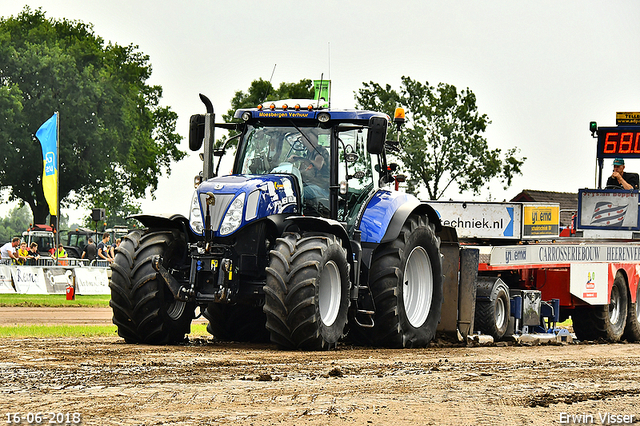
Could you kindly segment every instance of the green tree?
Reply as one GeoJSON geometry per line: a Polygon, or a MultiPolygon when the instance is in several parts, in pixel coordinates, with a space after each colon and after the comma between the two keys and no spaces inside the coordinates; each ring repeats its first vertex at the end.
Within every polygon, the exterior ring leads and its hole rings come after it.
{"type": "Polygon", "coordinates": [[[123,46],[106,42],[94,33],[92,25],[76,21],[47,19],[41,9],[33,11],[27,6],[18,16],[0,19],[0,143],[0,188],[9,188],[9,200],[21,200],[30,206],[36,223],[44,223],[49,209],[42,190],[41,179],[43,164],[40,144],[34,137],[35,132],[55,111],[59,112],[60,129],[59,168],[59,194],[62,206],[81,205],[88,207],[103,207],[118,213],[118,206],[133,204],[133,199],[144,197],[148,188],[153,196],[162,172],[170,173],[170,162],[182,159],[186,154],[178,149],[181,138],[175,131],[177,116],[170,108],[159,106],[163,88],[145,84],[151,73],[149,57],[138,51],[138,46],[123,46]]]}
{"type": "Polygon", "coordinates": [[[21,236],[23,232],[27,230],[31,221],[31,217],[29,209],[24,205],[19,205],[10,210],[6,217],[0,219],[0,244],[6,243],[14,237],[21,236]]]}
{"type": "Polygon", "coordinates": [[[355,96],[358,107],[385,112],[393,117],[395,107],[403,107],[406,111],[406,123],[399,150],[395,155],[409,175],[409,190],[413,191],[424,185],[431,200],[438,200],[454,182],[460,193],[470,190],[477,195],[492,178],[498,178],[507,189],[515,174],[521,174],[521,167],[526,158],[516,158],[517,148],[508,149],[503,155],[500,149],[489,149],[486,139],[482,135],[490,121],[487,115],[478,113],[475,94],[469,89],[458,91],[454,85],[442,83],[435,87],[415,81],[403,75],[400,92],[393,90],[389,84],[383,87],[374,82],[364,83],[355,96]]]}
{"type": "MultiPolygon", "coordinates": [[[[296,83],[281,83],[279,87],[275,89],[270,82],[260,79],[252,82],[247,92],[237,91],[231,101],[231,108],[222,116],[225,122],[239,122],[239,119],[234,119],[235,111],[240,108],[253,108],[264,102],[275,100],[294,99],[313,99],[315,91],[312,80],[308,79],[303,79],[296,83]]],[[[223,138],[217,141],[216,145],[221,146],[228,139],[223,138]]],[[[237,140],[230,142],[230,146],[237,146],[237,140]]],[[[237,132],[230,131],[228,137],[233,137],[237,132]]]]}

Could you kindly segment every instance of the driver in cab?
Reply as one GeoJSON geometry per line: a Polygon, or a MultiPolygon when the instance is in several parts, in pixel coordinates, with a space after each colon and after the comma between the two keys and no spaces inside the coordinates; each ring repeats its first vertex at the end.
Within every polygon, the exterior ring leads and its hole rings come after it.
{"type": "Polygon", "coordinates": [[[615,158],[613,162],[613,170],[612,174],[608,179],[606,183],[606,188],[615,189],[624,189],[629,190],[634,189],[638,189],[639,185],[639,177],[637,173],[630,173],[624,172],[625,167],[624,158],[615,158]]]}
{"type": "Polygon", "coordinates": [[[298,155],[293,155],[288,160],[297,165],[301,175],[303,183],[305,205],[315,211],[310,214],[316,213],[326,217],[328,213],[329,183],[329,172],[330,168],[328,152],[326,148],[318,144],[316,140],[308,140],[304,137],[300,137],[300,141],[305,146],[306,150],[304,156],[298,155]]]}

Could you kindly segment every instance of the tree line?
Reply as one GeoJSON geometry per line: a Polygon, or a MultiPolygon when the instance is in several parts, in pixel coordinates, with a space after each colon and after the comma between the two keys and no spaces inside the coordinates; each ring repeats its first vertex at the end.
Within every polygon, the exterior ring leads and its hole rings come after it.
{"type": "MultiPolygon", "coordinates": [[[[108,225],[123,224],[123,217],[140,211],[139,199],[156,190],[159,176],[171,172],[171,163],[182,159],[187,154],[178,148],[182,137],[175,131],[177,115],[170,107],[161,106],[162,87],[147,84],[151,71],[150,59],[134,45],[124,46],[105,41],[93,32],[92,25],[77,21],[47,18],[41,9],[33,10],[27,6],[15,17],[0,17],[0,147],[5,155],[0,158],[0,188],[8,191],[8,201],[20,201],[30,207],[35,223],[45,223],[48,212],[41,181],[43,165],[40,146],[34,135],[39,126],[58,110],[60,118],[60,200],[63,207],[106,208],[108,225]]],[[[408,114],[400,149],[392,154],[408,177],[408,190],[414,193],[426,188],[429,199],[436,200],[453,187],[459,192],[471,191],[477,195],[490,180],[498,178],[507,188],[515,175],[520,174],[524,158],[518,158],[516,147],[507,150],[491,149],[483,134],[490,123],[489,116],[478,111],[475,94],[468,88],[461,90],[445,82],[434,86],[402,76],[399,91],[388,84],[366,83],[354,93],[357,108],[384,112],[392,116],[396,106],[404,107],[408,114]]],[[[268,100],[314,97],[313,81],[307,79],[274,87],[270,82],[259,79],[252,82],[246,91],[238,90],[231,101],[231,108],[222,118],[231,122],[235,109],[242,107],[251,107],[268,100]]]]}

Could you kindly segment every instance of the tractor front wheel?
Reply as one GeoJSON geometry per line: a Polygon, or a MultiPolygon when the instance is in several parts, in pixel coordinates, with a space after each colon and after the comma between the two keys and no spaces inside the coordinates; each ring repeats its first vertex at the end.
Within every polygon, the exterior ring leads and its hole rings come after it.
{"type": "Polygon", "coordinates": [[[264,311],[266,315],[266,328],[270,331],[271,341],[286,349],[296,349],[317,350],[334,348],[343,335],[346,324],[349,305],[349,265],[346,258],[346,251],[342,246],[340,239],[331,234],[303,234],[291,233],[278,239],[274,248],[270,253],[270,264],[267,270],[264,311]]]}
{"type": "Polygon", "coordinates": [[[135,231],[124,237],[116,252],[115,259],[111,266],[112,276],[109,285],[111,289],[111,298],[110,305],[113,311],[113,322],[117,326],[119,335],[129,343],[165,344],[182,342],[190,331],[191,322],[194,317],[195,304],[176,300],[158,273],[152,266],[152,259],[157,256],[161,256],[163,266],[168,269],[178,268],[186,250],[186,244],[182,234],[174,230],[150,230],[146,232],[135,231]]]}

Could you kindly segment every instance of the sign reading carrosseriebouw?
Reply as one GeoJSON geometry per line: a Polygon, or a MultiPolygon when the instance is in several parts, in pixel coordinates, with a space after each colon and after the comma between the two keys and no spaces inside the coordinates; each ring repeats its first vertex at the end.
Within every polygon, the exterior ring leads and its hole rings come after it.
{"type": "Polygon", "coordinates": [[[435,209],[441,221],[442,225],[456,228],[458,237],[466,238],[521,239],[522,205],[517,203],[447,202],[432,201],[427,204],[435,209]]]}
{"type": "Polygon", "coordinates": [[[577,263],[595,263],[599,262],[606,263],[614,262],[629,263],[640,263],[640,244],[623,243],[610,245],[596,244],[535,244],[508,246],[496,246],[491,249],[490,266],[525,265],[536,265],[540,264],[557,265],[563,265],[577,263]]]}

